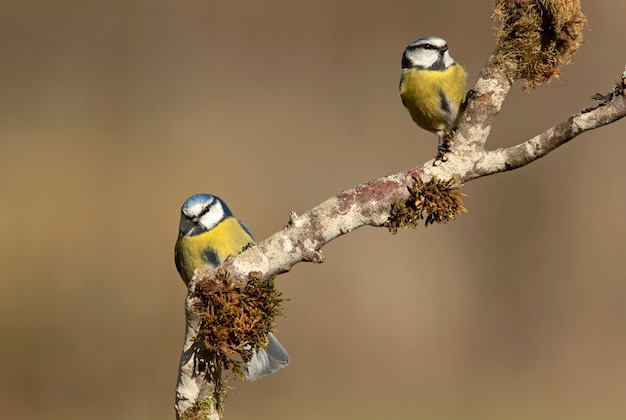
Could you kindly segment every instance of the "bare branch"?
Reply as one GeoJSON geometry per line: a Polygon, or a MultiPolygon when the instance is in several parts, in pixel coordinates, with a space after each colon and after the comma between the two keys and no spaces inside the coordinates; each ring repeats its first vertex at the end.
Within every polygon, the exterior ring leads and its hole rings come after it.
{"type": "Polygon", "coordinates": [[[540,158],[584,132],[610,124],[626,116],[626,97],[622,86],[621,93],[612,97],[610,101],[590,110],[584,110],[571,116],[566,120],[554,126],[540,134],[518,145],[508,148],[485,152],[484,156],[476,162],[476,171],[473,175],[477,177],[514,169],[524,166],[540,158]]]}

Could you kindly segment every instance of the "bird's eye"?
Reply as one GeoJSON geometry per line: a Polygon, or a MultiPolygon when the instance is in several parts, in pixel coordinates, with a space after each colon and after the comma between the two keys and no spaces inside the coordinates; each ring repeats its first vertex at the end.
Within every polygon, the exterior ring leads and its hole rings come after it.
{"type": "Polygon", "coordinates": [[[207,206],[203,208],[201,212],[199,213],[198,217],[201,217],[207,213],[208,213],[209,209],[210,209],[211,205],[207,205],[207,206]]]}

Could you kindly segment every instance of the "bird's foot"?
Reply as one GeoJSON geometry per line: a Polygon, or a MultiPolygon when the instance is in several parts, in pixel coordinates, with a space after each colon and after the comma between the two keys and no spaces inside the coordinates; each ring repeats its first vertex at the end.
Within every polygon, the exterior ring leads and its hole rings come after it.
{"type": "Polygon", "coordinates": [[[446,154],[450,152],[451,142],[454,132],[451,132],[443,137],[439,142],[438,151],[433,163],[433,166],[437,166],[437,162],[443,163],[448,160],[446,154]]]}

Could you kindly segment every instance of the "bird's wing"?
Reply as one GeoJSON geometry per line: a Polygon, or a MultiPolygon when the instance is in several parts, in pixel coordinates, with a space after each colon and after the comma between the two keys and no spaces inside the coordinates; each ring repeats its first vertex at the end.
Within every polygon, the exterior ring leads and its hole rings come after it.
{"type": "Polygon", "coordinates": [[[178,250],[176,246],[174,252],[174,259],[177,271],[185,283],[189,283],[189,279],[186,279],[185,276],[184,271],[182,267],[182,262],[179,256],[178,250]]]}
{"type": "Polygon", "coordinates": [[[244,373],[247,380],[253,381],[273,373],[289,364],[290,360],[288,353],[272,333],[268,331],[268,345],[264,348],[254,352],[251,361],[245,366],[244,373]]]}
{"type": "Polygon", "coordinates": [[[252,242],[255,242],[254,237],[250,230],[241,220],[237,219],[240,225],[246,232],[249,235],[252,240],[252,242]]]}

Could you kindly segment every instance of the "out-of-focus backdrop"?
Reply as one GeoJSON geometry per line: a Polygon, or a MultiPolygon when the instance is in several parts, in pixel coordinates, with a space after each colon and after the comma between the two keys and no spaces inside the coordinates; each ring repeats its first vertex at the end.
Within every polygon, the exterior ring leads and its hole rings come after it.
{"type": "MultiPolygon", "coordinates": [[[[397,94],[400,58],[406,44],[432,33],[447,38],[454,58],[468,69],[470,87],[494,46],[490,2],[320,1],[39,1],[2,1],[0,16],[0,414],[6,419],[172,419],[176,376],[184,329],[184,287],[172,263],[180,205],[191,193],[208,192],[222,196],[261,240],[284,226],[290,211],[302,212],[350,186],[418,165],[435,154],[436,138],[413,125],[397,94]]],[[[289,301],[277,335],[293,356],[289,369],[255,383],[234,382],[225,413],[227,419],[614,419],[626,413],[626,245],[624,169],[626,121],[585,134],[529,167],[466,184],[468,213],[449,224],[390,234],[383,229],[362,228],[327,245],[323,265],[300,264],[276,282],[289,301]]],[[[589,22],[584,45],[559,80],[526,95],[516,85],[494,127],[489,147],[513,146],[592,104],[591,94],[610,91],[626,63],[624,3],[605,0],[584,3],[589,22]]]]}

